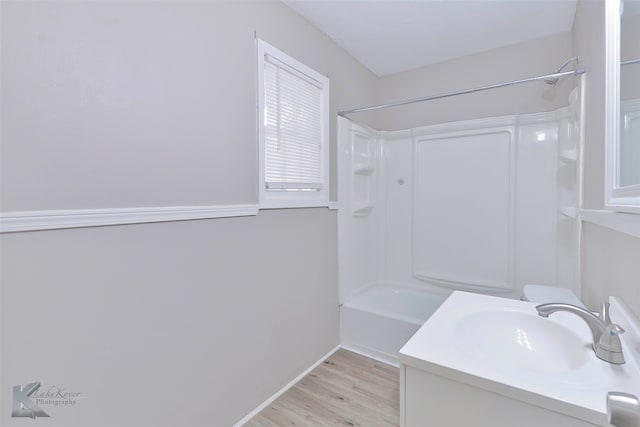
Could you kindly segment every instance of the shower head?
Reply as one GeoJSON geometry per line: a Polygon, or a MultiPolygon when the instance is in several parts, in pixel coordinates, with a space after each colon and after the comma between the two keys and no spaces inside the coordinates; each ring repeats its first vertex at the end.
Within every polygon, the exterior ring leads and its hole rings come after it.
{"type": "MultiPolygon", "coordinates": [[[[563,71],[564,68],[569,64],[573,62],[579,63],[579,57],[574,57],[568,59],[559,67],[554,71],[554,74],[563,71]]],[[[551,79],[546,79],[543,81],[547,84],[551,85],[555,85],[559,82],[559,77],[551,79]]]]}

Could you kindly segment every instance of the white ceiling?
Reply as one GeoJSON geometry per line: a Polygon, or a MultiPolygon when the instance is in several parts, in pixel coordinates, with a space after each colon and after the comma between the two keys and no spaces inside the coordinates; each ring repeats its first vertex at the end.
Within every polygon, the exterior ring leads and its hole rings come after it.
{"type": "Polygon", "coordinates": [[[571,31],[573,23],[577,0],[330,0],[283,0],[287,5],[325,33],[378,76],[383,76],[546,36],[571,31]]]}

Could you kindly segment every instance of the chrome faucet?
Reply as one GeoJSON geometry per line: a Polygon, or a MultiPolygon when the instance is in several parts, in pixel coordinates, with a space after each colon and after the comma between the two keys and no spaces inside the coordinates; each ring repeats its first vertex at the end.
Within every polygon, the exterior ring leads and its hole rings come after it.
{"type": "Polygon", "coordinates": [[[620,340],[619,334],[624,333],[624,329],[618,325],[611,322],[609,315],[609,302],[604,302],[599,317],[590,312],[580,307],[569,304],[561,303],[549,303],[536,306],[536,309],[539,315],[545,318],[558,311],[564,311],[572,313],[582,318],[587,324],[591,330],[593,341],[592,347],[597,357],[612,364],[621,364],[625,363],[624,357],[620,340]]]}

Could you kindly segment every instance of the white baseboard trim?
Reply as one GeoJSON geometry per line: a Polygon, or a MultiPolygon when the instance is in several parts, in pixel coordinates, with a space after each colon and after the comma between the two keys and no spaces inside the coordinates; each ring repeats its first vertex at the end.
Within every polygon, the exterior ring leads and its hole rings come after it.
{"type": "Polygon", "coordinates": [[[341,345],[338,345],[321,358],[311,366],[305,370],[282,388],[262,403],[252,411],[235,424],[233,427],[241,427],[249,421],[279,397],[292,387],[315,368],[341,348],[341,345]]]}
{"type": "Polygon", "coordinates": [[[85,209],[69,210],[51,210],[7,212],[0,214],[0,233],[73,228],[160,222],[190,220],[220,218],[248,216],[255,216],[258,212],[258,205],[223,205],[221,206],[182,206],[138,208],[85,209]]]}

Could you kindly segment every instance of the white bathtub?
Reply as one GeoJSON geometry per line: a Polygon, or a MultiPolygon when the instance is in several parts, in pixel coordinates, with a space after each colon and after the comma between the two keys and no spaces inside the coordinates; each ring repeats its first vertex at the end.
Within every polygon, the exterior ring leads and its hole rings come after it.
{"type": "Polygon", "coordinates": [[[345,348],[363,354],[393,365],[398,366],[397,352],[405,343],[435,311],[447,297],[414,289],[386,286],[377,286],[369,288],[357,295],[351,300],[343,304],[340,309],[341,344],[345,348]]]}

